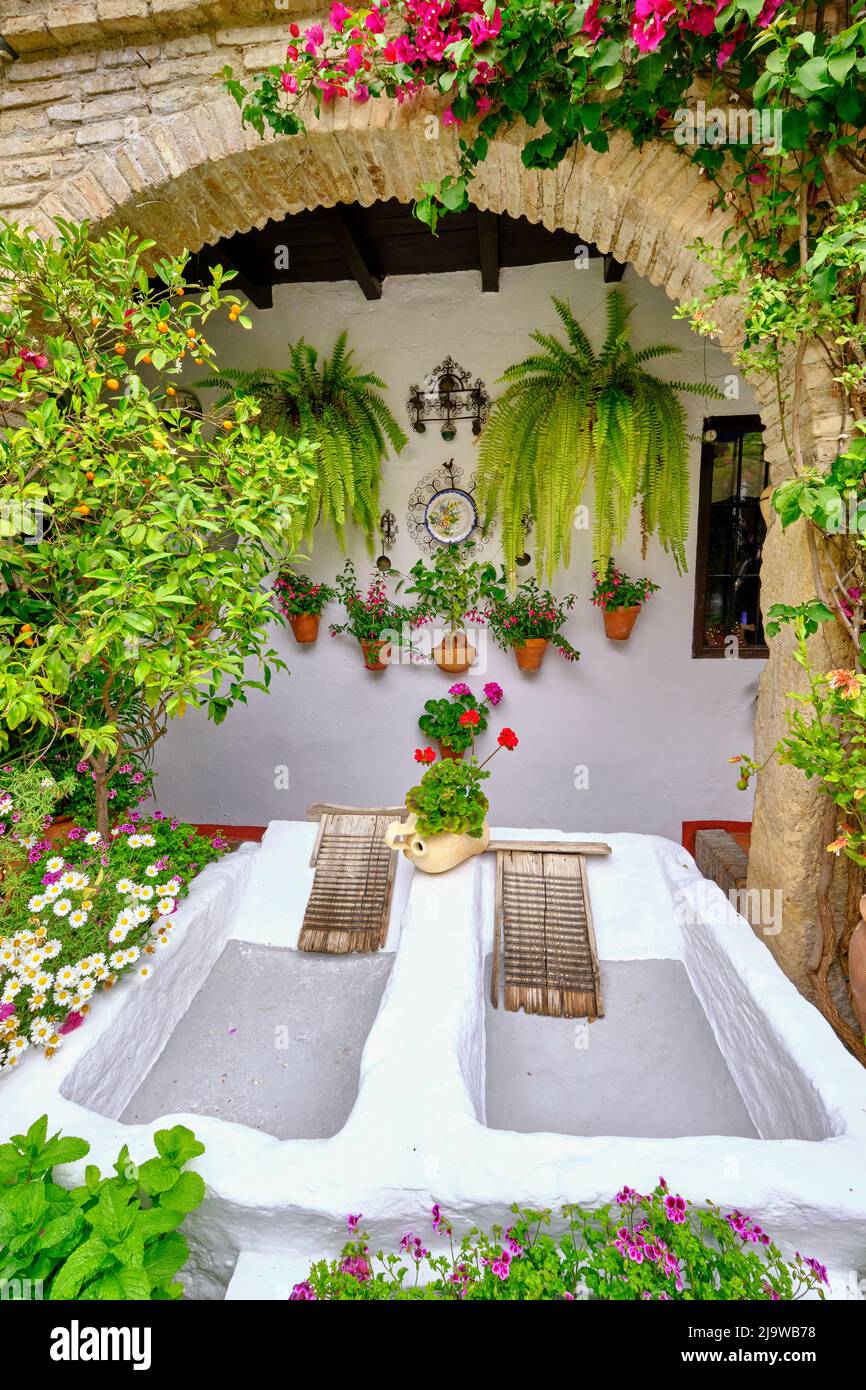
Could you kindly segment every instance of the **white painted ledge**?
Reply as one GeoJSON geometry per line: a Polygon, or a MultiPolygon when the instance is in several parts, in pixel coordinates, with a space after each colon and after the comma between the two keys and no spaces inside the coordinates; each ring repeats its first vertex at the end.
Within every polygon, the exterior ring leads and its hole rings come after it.
{"type": "MultiPolygon", "coordinates": [[[[51,1125],[90,1140],[90,1161],[108,1167],[124,1142],[136,1159],[151,1153],[153,1130],[180,1121],[193,1128],[207,1149],[195,1165],[208,1183],[205,1203],[186,1223],[193,1253],[186,1280],[192,1297],[223,1297],[241,1252],[232,1298],[263,1280],[302,1277],[311,1261],[336,1252],[344,1239],[346,1213],[361,1211],[374,1245],[394,1246],[408,1229],[426,1236],[434,1200],[458,1223],[502,1221],[511,1202],[556,1207],[567,1201],[589,1205],[609,1201],[622,1183],[649,1188],[662,1173],[676,1191],[753,1213],[785,1248],[813,1253],[829,1265],[843,1289],[852,1270],[866,1270],[866,1074],[840,1045],[824,1020],[784,978],[765,947],[714,886],[705,884],[687,853],[668,840],[635,835],[563,835],[609,840],[612,857],[587,861],[601,959],[682,959],[762,1139],[706,1136],[673,1140],[510,1133],[485,1128],[484,960],[491,940],[493,858],[477,859],[442,877],[425,877],[401,862],[387,947],[396,951],[393,970],[363,1053],[358,1097],[345,1127],[331,1139],[282,1141],[244,1126],[205,1116],[178,1114],[144,1125],[125,1125],[108,1116],[119,1115],[230,937],[294,947],[311,878],[308,862],[315,827],[299,823],[272,823],[261,847],[245,847],[202,873],[178,914],[178,930],[146,985],[132,980],[97,998],[88,1021],[51,1064],[31,1054],[0,1085],[0,1126],[5,1136],[47,1110],[51,1125]],[[674,905],[698,904],[704,919],[680,927],[674,905]]],[[[555,837],[558,831],[501,828],[496,836],[555,837]]]]}

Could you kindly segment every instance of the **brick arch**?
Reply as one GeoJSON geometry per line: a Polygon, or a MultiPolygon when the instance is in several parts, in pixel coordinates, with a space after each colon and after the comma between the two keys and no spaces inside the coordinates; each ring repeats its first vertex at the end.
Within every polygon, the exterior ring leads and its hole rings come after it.
{"type": "MultiPolygon", "coordinates": [[[[426,119],[435,108],[342,102],[325,109],[303,137],[262,139],[241,125],[237,107],[227,95],[212,97],[213,81],[206,96],[167,116],[139,115],[133,107],[121,131],[72,174],[50,185],[25,217],[40,234],[49,234],[57,218],[90,219],[96,228],[125,224],[167,251],[191,250],[303,209],[392,198],[411,203],[422,179],[436,179],[453,169],[454,145],[451,135],[426,119]]],[[[728,221],[724,213],[710,213],[708,187],[683,155],[666,143],[650,143],[638,150],[624,134],[603,155],[580,146],[555,171],[529,171],[521,164],[519,132],[495,139],[470,194],[479,207],[567,230],[631,266],[676,301],[698,296],[709,274],[690,246],[698,236],[719,246],[728,221]]],[[[794,769],[778,769],[764,777],[756,807],[749,886],[786,886],[785,932],[766,941],[790,975],[802,986],[814,908],[814,884],[821,851],[816,794],[794,769]]],[[[808,597],[812,591],[803,538],[782,538],[779,525],[768,534],[763,570],[765,604],[808,597]]],[[[756,752],[764,758],[783,732],[784,696],[799,680],[783,640],[779,640],[763,674],[756,718],[756,752]]],[[[801,429],[807,454],[822,462],[837,452],[838,415],[828,409],[828,379],[817,354],[806,363],[809,391],[801,429]]],[[[787,468],[781,420],[772,382],[753,383],[775,481],[787,468]]],[[[730,302],[718,313],[721,347],[735,354],[743,332],[737,304],[730,302]]],[[[702,808],[688,807],[683,816],[699,814],[702,808]]],[[[6,201],[0,184],[0,216],[6,201]]]]}

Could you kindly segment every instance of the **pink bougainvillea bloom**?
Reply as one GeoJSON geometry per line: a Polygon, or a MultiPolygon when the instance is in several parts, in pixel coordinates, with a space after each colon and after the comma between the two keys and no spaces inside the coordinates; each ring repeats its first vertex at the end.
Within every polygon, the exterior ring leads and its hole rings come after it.
{"type": "Polygon", "coordinates": [[[502,22],[502,15],[500,9],[496,8],[492,17],[489,21],[484,15],[472,15],[469,20],[470,35],[473,46],[477,47],[484,43],[488,42],[500,33],[502,22]]]}
{"type": "Polygon", "coordinates": [[[364,23],[367,30],[373,33],[380,33],[384,31],[385,25],[384,20],[380,14],[376,12],[371,12],[365,18],[364,23]]]}
{"type": "Polygon", "coordinates": [[[477,98],[476,105],[476,109],[479,115],[483,116],[487,114],[491,108],[492,104],[490,98],[483,94],[477,98]]]}
{"type": "Polygon", "coordinates": [[[763,8],[757,17],[756,22],[757,26],[763,28],[768,27],[774,20],[782,4],[782,0],[766,0],[763,8]]]}
{"type": "Polygon", "coordinates": [[[334,0],[331,6],[329,19],[332,27],[336,32],[341,32],[344,27],[346,20],[351,17],[351,11],[338,0],[334,0]]]}
{"type": "Polygon", "coordinates": [[[369,87],[364,83],[356,83],[355,87],[352,93],[352,99],[357,102],[362,103],[370,99],[370,94],[369,87]]]}
{"type": "Polygon", "coordinates": [[[591,42],[596,42],[604,35],[604,20],[598,15],[599,0],[593,0],[587,11],[581,31],[591,42]]]}
{"type": "Polygon", "coordinates": [[[701,3],[690,6],[685,16],[680,19],[679,26],[682,31],[694,33],[703,37],[710,37],[715,32],[715,21],[718,7],[712,4],[701,3]]]}
{"type": "Polygon", "coordinates": [[[767,182],[769,171],[768,167],[766,163],[758,163],[752,167],[748,175],[748,181],[754,185],[761,185],[767,182]]]}
{"type": "Polygon", "coordinates": [[[631,27],[631,36],[642,53],[654,51],[665,38],[667,21],[675,11],[673,0],[636,0],[635,17],[631,27]]]}
{"type": "Polygon", "coordinates": [[[315,23],[304,30],[304,37],[306,41],[304,46],[306,52],[314,56],[318,47],[324,43],[324,31],[321,24],[315,23]]]}
{"type": "Polygon", "coordinates": [[[297,77],[282,70],[281,75],[281,82],[284,92],[293,94],[298,92],[298,81],[297,77]]]}
{"type": "Polygon", "coordinates": [[[445,109],[442,115],[442,124],[445,126],[458,126],[462,123],[454,114],[450,106],[445,109]]]}
{"type": "Polygon", "coordinates": [[[724,41],[720,46],[716,61],[717,67],[720,69],[726,65],[739,45],[746,33],[746,25],[740,25],[729,38],[724,41]]]}

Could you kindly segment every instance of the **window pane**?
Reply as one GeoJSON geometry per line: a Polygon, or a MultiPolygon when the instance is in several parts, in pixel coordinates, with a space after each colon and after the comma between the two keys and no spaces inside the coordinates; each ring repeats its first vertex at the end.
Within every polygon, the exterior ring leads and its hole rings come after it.
{"type": "Polygon", "coordinates": [[[741,481],[740,492],[741,498],[759,498],[765,484],[765,466],[762,436],[758,431],[743,436],[741,481]]]}
{"type": "Polygon", "coordinates": [[[736,629],[739,633],[742,644],[747,646],[762,645],[764,640],[759,610],[759,598],[760,582],[757,574],[749,577],[738,578],[734,583],[733,600],[736,623],[736,629]]]}
{"type": "Polygon", "coordinates": [[[747,502],[739,509],[734,532],[734,570],[737,575],[759,573],[760,557],[765,529],[759,506],[753,502],[747,502]]]}
{"type": "Polygon", "coordinates": [[[713,446],[713,466],[712,502],[717,503],[733,497],[736,491],[737,477],[737,439],[718,440],[713,446]]]}
{"type": "Polygon", "coordinates": [[[704,646],[711,648],[723,648],[726,635],[733,629],[729,617],[730,609],[730,581],[726,579],[709,579],[707,583],[704,613],[704,646]]]}
{"type": "Polygon", "coordinates": [[[710,528],[708,542],[708,575],[731,574],[732,565],[732,506],[730,502],[719,502],[712,505],[710,512],[710,528]]]}

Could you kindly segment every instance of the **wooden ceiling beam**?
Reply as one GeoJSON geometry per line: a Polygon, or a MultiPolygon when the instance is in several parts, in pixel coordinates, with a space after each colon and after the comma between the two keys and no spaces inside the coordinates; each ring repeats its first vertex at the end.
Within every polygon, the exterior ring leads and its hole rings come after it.
{"type": "Polygon", "coordinates": [[[494,213],[478,209],[477,214],[477,228],[481,277],[481,288],[483,293],[499,292],[499,237],[498,216],[494,213]]]}
{"type": "Polygon", "coordinates": [[[605,284],[609,284],[618,283],[622,280],[625,268],[625,264],[615,259],[611,253],[605,253],[603,257],[604,264],[603,273],[603,280],[605,284]]]}
{"type": "Polygon", "coordinates": [[[258,269],[253,267],[250,260],[237,244],[238,238],[232,238],[232,246],[230,251],[226,240],[221,240],[217,246],[204,248],[203,255],[207,263],[211,265],[220,264],[224,270],[234,272],[235,278],[229,282],[229,288],[249,299],[256,308],[264,310],[273,308],[273,296],[272,283],[264,283],[260,280],[258,269]]]}
{"type": "Polygon", "coordinates": [[[382,281],[371,269],[340,207],[320,209],[331,235],[343,258],[347,267],[363,292],[367,300],[372,301],[382,299],[382,281]]]}

